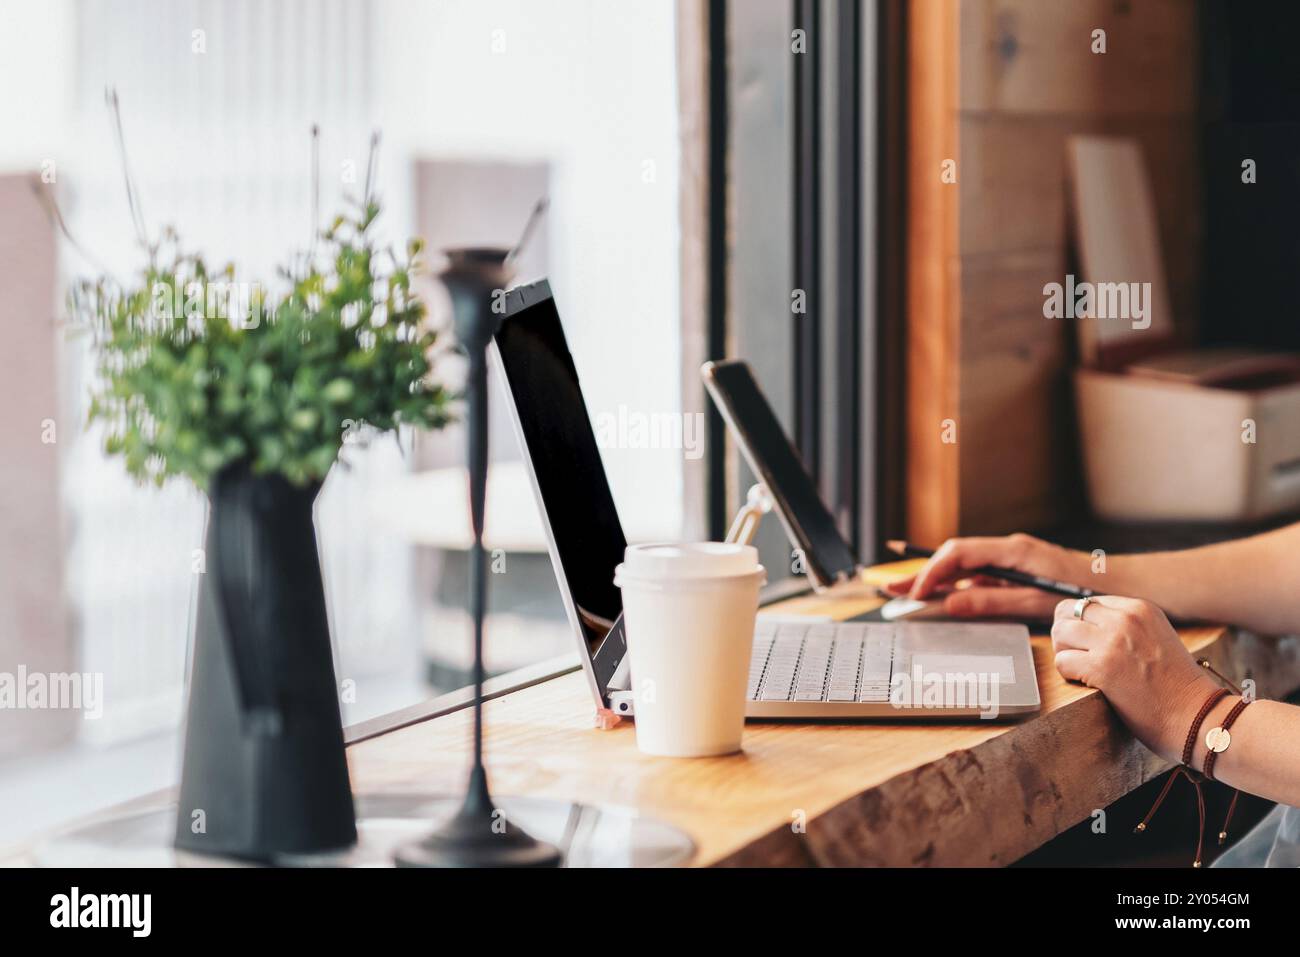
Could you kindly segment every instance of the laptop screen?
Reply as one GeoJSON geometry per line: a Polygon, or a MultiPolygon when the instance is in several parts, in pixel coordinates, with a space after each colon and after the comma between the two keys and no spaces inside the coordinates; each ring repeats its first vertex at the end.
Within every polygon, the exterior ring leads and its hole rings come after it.
{"type": "Polygon", "coordinates": [[[506,318],[495,337],[496,350],[511,397],[516,424],[531,468],[552,547],[552,555],[569,610],[583,633],[590,660],[621,613],[621,596],[613,581],[615,567],[623,560],[626,543],[574,365],[547,282],[511,290],[506,299],[506,318]]]}

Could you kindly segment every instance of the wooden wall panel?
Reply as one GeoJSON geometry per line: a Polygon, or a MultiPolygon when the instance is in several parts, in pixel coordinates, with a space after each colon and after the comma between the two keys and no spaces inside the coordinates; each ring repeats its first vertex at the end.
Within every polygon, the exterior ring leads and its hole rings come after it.
{"type": "Polygon", "coordinates": [[[1070,488],[1068,448],[1070,412],[1065,374],[1069,353],[1064,323],[1042,317],[1042,285],[1058,279],[1065,270],[1065,253],[1060,247],[1023,252],[963,255],[962,277],[961,422],[960,465],[961,531],[969,533],[994,533],[1016,527],[1040,527],[1054,520],[1054,498],[1043,492],[1070,488]]]}
{"type": "Polygon", "coordinates": [[[1115,115],[1122,114],[1192,115],[1196,80],[1196,32],[1188,0],[961,0],[961,110],[973,112],[1115,115]],[[1106,53],[1092,53],[1092,34],[1095,29],[1105,30],[1106,53]]]}
{"type": "Polygon", "coordinates": [[[1195,120],[1185,118],[1085,117],[1033,117],[962,113],[959,122],[963,161],[959,173],[963,255],[1062,247],[1067,244],[1066,142],[1070,136],[1081,134],[1132,137],[1140,143],[1153,185],[1167,270],[1171,275],[1195,260],[1201,243],[1200,161],[1198,155],[1198,127],[1195,120]]]}
{"type": "Polygon", "coordinates": [[[1042,317],[1043,296],[1041,290],[1046,283],[1059,280],[1066,269],[1066,251],[1058,245],[1014,251],[982,254],[968,253],[962,256],[963,345],[966,355],[979,355],[994,351],[1015,350],[1040,339],[1051,339],[1064,347],[1066,339],[1062,323],[1042,317]]]}
{"type": "Polygon", "coordinates": [[[1196,86],[1198,44],[1195,0],[1152,0],[1142,3],[1085,0],[1050,4],[1039,0],[911,0],[913,61],[929,79],[914,74],[910,121],[914,157],[908,171],[924,177],[909,189],[910,231],[932,242],[909,247],[909,254],[933,256],[931,263],[908,265],[913,281],[930,280],[909,298],[910,399],[909,496],[955,495],[951,509],[937,502],[909,503],[909,535],[931,545],[949,535],[1047,527],[1066,517],[1080,501],[1069,377],[1074,355],[1072,326],[1042,317],[1043,286],[1073,271],[1065,158],[1067,139],[1074,134],[1133,136],[1141,143],[1153,184],[1173,316],[1181,332],[1189,337],[1198,320],[1203,233],[1196,86]],[[924,383],[955,390],[959,438],[955,463],[927,443],[939,400],[917,396],[924,383]],[[931,170],[938,142],[958,160],[958,183],[945,191],[931,170]],[[1106,29],[1107,53],[1091,53],[1092,29],[1106,29]],[[937,477],[921,471],[939,465],[951,470],[937,477]],[[959,82],[955,96],[947,87],[954,73],[959,82]],[[939,63],[942,56],[956,56],[957,65],[939,63]],[[927,336],[946,337],[942,346],[928,341],[927,336]],[[945,206],[956,195],[956,214],[945,206]]]}

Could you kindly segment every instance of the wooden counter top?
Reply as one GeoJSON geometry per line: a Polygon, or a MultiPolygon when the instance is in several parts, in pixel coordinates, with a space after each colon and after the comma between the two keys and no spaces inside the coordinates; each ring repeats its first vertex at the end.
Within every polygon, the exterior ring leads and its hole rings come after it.
{"type": "MultiPolygon", "coordinates": [[[[534,795],[631,806],[684,828],[698,844],[697,865],[1007,865],[1137,787],[1168,767],[1127,733],[1099,692],[1065,682],[1053,667],[1050,640],[1044,635],[1032,639],[1043,710],[1016,722],[922,722],[828,724],[749,722],[741,755],[700,759],[655,758],[638,753],[631,723],[598,731],[584,677],[573,673],[489,702],[485,711],[488,762],[494,794],[534,795]]],[[[459,789],[465,772],[472,712],[461,711],[359,742],[348,750],[356,790],[459,789]]],[[[1219,626],[1184,628],[1181,633],[1189,649],[1206,654],[1220,670],[1232,677],[1255,675],[1262,696],[1279,696],[1300,687],[1300,639],[1261,639],[1219,626]]],[[[880,603],[869,589],[852,586],[829,595],[793,598],[772,611],[851,617],[880,603]]],[[[872,581],[897,576],[902,565],[876,569],[872,581]]]]}
{"type": "MultiPolygon", "coordinates": [[[[637,751],[632,723],[598,731],[584,675],[575,672],[489,700],[485,708],[486,750],[493,792],[500,797],[525,795],[628,806],[682,827],[697,844],[696,865],[831,865],[948,866],[1009,864],[1167,768],[1128,733],[1099,692],[1065,682],[1054,669],[1049,638],[1037,634],[1032,645],[1043,704],[1041,712],[1012,722],[747,723],[742,754],[718,758],[672,759],[646,756],[637,751]]],[[[464,709],[359,741],[347,748],[353,786],[357,792],[410,791],[461,793],[467,767],[473,711],[464,709]]],[[[1283,697],[1300,687],[1300,638],[1262,638],[1216,625],[1182,629],[1183,641],[1235,680],[1253,676],[1262,697],[1283,697]]],[[[880,603],[866,584],[782,602],[768,610],[846,618],[880,603]]],[[[32,863],[32,842],[0,855],[2,864],[32,863]]],[[[903,562],[868,572],[867,583],[880,583],[908,570],[903,562]]],[[[162,792],[117,807],[118,813],[175,798],[162,792]]]]}

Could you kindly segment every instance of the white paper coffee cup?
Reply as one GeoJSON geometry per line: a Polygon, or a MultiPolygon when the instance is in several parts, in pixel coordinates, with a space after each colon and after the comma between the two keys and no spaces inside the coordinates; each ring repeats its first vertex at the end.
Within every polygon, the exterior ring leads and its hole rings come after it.
{"type": "Polygon", "coordinates": [[[661,756],[690,757],[733,753],[741,748],[748,676],[759,592],[767,577],[753,546],[716,543],[642,545],[629,547],[613,581],[621,590],[635,709],[636,738],[640,751],[661,756]]]}

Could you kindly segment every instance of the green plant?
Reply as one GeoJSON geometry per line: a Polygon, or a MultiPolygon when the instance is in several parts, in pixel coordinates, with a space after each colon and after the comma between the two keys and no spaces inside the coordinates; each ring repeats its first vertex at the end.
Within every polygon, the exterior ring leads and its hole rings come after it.
{"type": "MultiPolygon", "coordinates": [[[[379,137],[372,136],[363,199],[321,232],[295,267],[280,270],[286,289],[276,300],[260,286],[235,282],[233,266],[212,272],[201,255],[183,252],[176,231],[167,227],[157,241],[150,241],[129,170],[117,93],[106,91],[136,238],[148,261],[137,281],[124,287],[105,275],[73,282],[68,298],[75,329],[90,333],[96,366],[88,419],[106,426],[105,451],[122,456],[129,475],[161,485],[171,477],[184,476],[206,489],[215,473],[230,465],[245,462],[255,473],[278,473],[296,485],[323,480],[345,443],[406,426],[439,428],[451,421],[452,394],[431,377],[431,356],[439,340],[410,281],[419,268],[420,240],[408,240],[404,259],[375,243],[373,229],[382,209],[371,190],[379,137]]],[[[53,197],[37,190],[55,225],[75,248],[90,256],[72,237],[53,197]]],[[[313,193],[319,197],[318,129],[312,127],[313,193]]]]}
{"type": "Polygon", "coordinates": [[[76,283],[71,297],[74,315],[85,320],[93,335],[98,381],[92,388],[89,418],[107,427],[106,452],[122,455],[131,476],[158,484],[182,474],[204,489],[215,472],[232,463],[246,461],[256,473],[278,473],[297,485],[324,478],[346,441],[368,429],[386,432],[404,424],[436,429],[450,421],[450,392],[430,380],[430,355],[438,335],[425,324],[425,308],[410,284],[421,248],[418,240],[409,241],[405,261],[375,247],[371,233],[381,207],[371,199],[350,216],[341,216],[321,235],[322,247],[297,277],[284,271],[289,290],[273,302],[259,288],[236,285],[231,266],[213,274],[201,256],[181,252],[172,230],[149,248],[149,261],[138,283],[122,289],[103,278],[76,283]]]}

